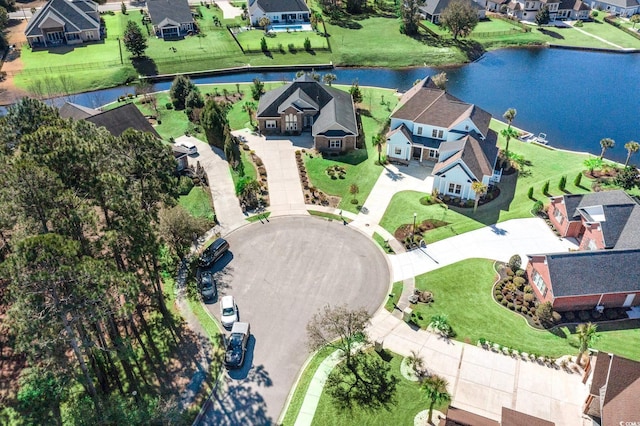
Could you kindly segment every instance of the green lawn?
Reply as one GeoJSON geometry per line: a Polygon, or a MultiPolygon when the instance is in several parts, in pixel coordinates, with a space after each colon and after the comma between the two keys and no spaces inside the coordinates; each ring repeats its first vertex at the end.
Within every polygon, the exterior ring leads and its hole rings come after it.
{"type": "MultiPolygon", "coordinates": [[[[367,411],[355,406],[352,411],[340,411],[334,406],[330,397],[323,390],[313,421],[313,426],[326,426],[331,425],[340,426],[348,424],[353,425],[381,426],[396,425],[412,425],[415,417],[418,413],[428,408],[428,403],[418,383],[405,379],[400,372],[400,365],[403,358],[396,354],[386,352],[387,356],[382,358],[391,367],[391,373],[400,379],[396,392],[396,403],[389,410],[381,409],[373,411],[367,411]],[[392,355],[389,360],[388,355],[392,355]]],[[[445,412],[448,404],[434,407],[437,411],[445,412]]],[[[381,356],[372,351],[369,356],[381,356]]],[[[453,384],[449,385],[449,390],[451,393],[453,384]]]]}
{"type": "Polygon", "coordinates": [[[390,254],[394,254],[394,253],[393,249],[389,246],[388,242],[379,234],[376,232],[374,232],[372,237],[377,244],[387,253],[390,254]]]}
{"type": "Polygon", "coordinates": [[[393,312],[399,300],[403,290],[403,282],[401,281],[393,283],[392,290],[388,297],[387,301],[385,304],[385,309],[390,312],[393,312]]]}
{"type": "Polygon", "coordinates": [[[179,197],[179,204],[185,208],[192,216],[198,217],[202,217],[213,220],[214,216],[210,195],[208,189],[195,185],[187,195],[179,197]]]}
{"type": "MultiPolygon", "coordinates": [[[[482,337],[496,343],[530,353],[558,357],[565,354],[577,354],[577,338],[565,327],[555,335],[548,331],[538,330],[529,327],[524,318],[496,303],[492,297],[492,287],[497,276],[492,261],[484,259],[469,259],[416,277],[416,288],[433,292],[434,303],[428,305],[418,304],[413,311],[423,318],[416,321],[424,328],[428,325],[432,316],[436,314],[447,314],[450,323],[457,334],[455,339],[462,341],[468,338],[472,343],[482,337]]],[[[593,346],[598,349],[613,352],[629,358],[640,360],[640,329],[636,329],[599,332],[600,337],[593,346]]]]}
{"type": "MultiPolygon", "coordinates": [[[[357,150],[342,156],[322,158],[313,154],[313,159],[307,154],[305,158],[305,163],[310,181],[313,185],[329,195],[339,195],[342,199],[338,207],[346,211],[357,212],[368,196],[383,168],[374,164],[378,158],[378,151],[371,143],[372,137],[382,130],[390,113],[397,103],[394,91],[388,89],[368,88],[361,87],[364,99],[359,108],[365,112],[361,114],[363,129],[366,141],[364,149],[357,150]],[[346,169],[345,179],[333,179],[326,173],[326,169],[333,165],[338,165],[346,169]],[[360,189],[356,197],[358,204],[352,204],[353,197],[349,192],[351,183],[356,183],[360,189]],[[384,98],[385,105],[380,104],[384,98]],[[389,107],[385,106],[388,101],[390,103],[389,107]]],[[[344,90],[348,90],[348,86],[336,86],[344,90]]]]}
{"type": "Polygon", "coordinates": [[[304,41],[308,38],[311,44],[312,49],[328,49],[327,38],[324,37],[313,31],[289,32],[273,32],[266,36],[264,31],[260,30],[251,30],[238,33],[237,38],[245,50],[257,51],[261,51],[261,40],[264,36],[270,51],[274,51],[289,52],[289,45],[292,44],[297,51],[304,50],[304,41]]]}
{"type": "MultiPolygon", "coordinates": [[[[566,192],[571,193],[582,193],[589,192],[591,181],[583,176],[580,188],[573,185],[574,178],[585,169],[583,162],[589,155],[552,150],[542,146],[511,140],[509,150],[523,156],[528,163],[520,173],[504,176],[498,186],[501,192],[498,198],[478,208],[475,214],[472,208],[463,209],[436,204],[425,206],[418,201],[426,194],[412,191],[406,191],[395,194],[382,219],[380,225],[392,234],[402,225],[412,223],[411,212],[417,212],[419,221],[437,219],[449,223],[449,225],[429,231],[426,235],[427,242],[433,242],[489,225],[516,218],[526,218],[532,216],[530,212],[534,202],[526,197],[529,187],[534,187],[534,198],[546,203],[548,197],[542,193],[542,187],[547,180],[550,182],[549,195],[560,195],[564,193],[557,188],[562,175],[567,177],[566,192]]],[[[504,126],[504,124],[493,119],[491,127],[498,131],[504,126]]],[[[504,148],[504,140],[500,136],[499,145],[504,148]]]]}
{"type": "Polygon", "coordinates": [[[287,426],[294,425],[305,397],[308,388],[312,378],[319,366],[334,350],[331,348],[323,348],[314,354],[313,358],[310,360],[296,385],[295,390],[292,396],[285,415],[283,419],[282,426],[287,426]]]}
{"type": "Polygon", "coordinates": [[[620,29],[610,24],[606,23],[603,19],[606,14],[602,13],[597,16],[593,22],[585,22],[580,29],[595,36],[600,37],[608,41],[624,48],[640,48],[640,40],[634,37],[620,29]]]}

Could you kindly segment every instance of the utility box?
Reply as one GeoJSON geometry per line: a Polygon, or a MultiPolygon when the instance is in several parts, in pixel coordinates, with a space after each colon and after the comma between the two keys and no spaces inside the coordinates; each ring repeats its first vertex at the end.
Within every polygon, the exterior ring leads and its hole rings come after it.
{"type": "Polygon", "coordinates": [[[412,311],[413,311],[412,308],[408,307],[403,310],[403,321],[405,322],[409,322],[411,321],[412,311]]]}
{"type": "Polygon", "coordinates": [[[375,339],[374,345],[375,351],[379,353],[381,353],[383,350],[383,340],[384,339],[380,338],[376,340],[375,339]]]}

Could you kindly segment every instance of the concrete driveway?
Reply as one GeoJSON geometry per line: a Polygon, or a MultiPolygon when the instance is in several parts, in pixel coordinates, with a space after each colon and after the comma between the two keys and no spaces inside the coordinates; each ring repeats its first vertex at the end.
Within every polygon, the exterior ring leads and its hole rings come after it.
{"type": "MultiPolygon", "coordinates": [[[[298,373],[309,354],[306,345],[306,324],[319,309],[328,304],[333,305],[347,304],[352,307],[363,306],[372,314],[380,305],[389,290],[390,276],[387,261],[377,246],[363,234],[335,221],[330,222],[319,217],[275,217],[262,224],[258,222],[238,229],[225,237],[229,242],[231,249],[215,266],[220,296],[231,293],[237,300],[241,321],[251,322],[252,337],[244,369],[227,373],[224,386],[212,400],[203,423],[214,425],[259,425],[275,423],[298,373]]],[[[219,318],[219,303],[208,304],[211,312],[219,318]]]]}

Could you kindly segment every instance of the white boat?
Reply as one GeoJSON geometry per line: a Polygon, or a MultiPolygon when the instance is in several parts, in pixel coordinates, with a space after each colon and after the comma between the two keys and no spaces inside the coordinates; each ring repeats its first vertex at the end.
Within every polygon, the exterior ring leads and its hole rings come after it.
{"type": "Polygon", "coordinates": [[[520,137],[519,139],[524,142],[531,143],[537,143],[542,145],[546,145],[548,144],[547,137],[546,133],[541,132],[536,136],[535,137],[532,133],[528,133],[520,137]]]}

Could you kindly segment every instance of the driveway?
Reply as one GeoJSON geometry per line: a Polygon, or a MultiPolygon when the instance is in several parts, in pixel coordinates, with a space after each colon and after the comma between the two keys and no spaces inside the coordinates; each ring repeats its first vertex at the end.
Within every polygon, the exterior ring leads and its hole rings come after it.
{"type": "Polygon", "coordinates": [[[188,156],[188,163],[195,168],[198,162],[205,170],[207,174],[217,220],[220,225],[222,235],[245,223],[245,216],[240,207],[238,199],[235,194],[235,189],[227,161],[222,150],[211,146],[207,143],[193,137],[187,136],[182,136],[176,139],[176,142],[184,141],[195,143],[198,149],[198,154],[188,156]]]}
{"type": "MultiPolygon", "coordinates": [[[[390,278],[387,261],[377,246],[366,236],[337,221],[329,221],[315,217],[271,217],[268,222],[251,224],[234,231],[225,237],[229,241],[231,249],[215,266],[221,295],[232,294],[237,300],[241,321],[251,322],[252,337],[244,369],[227,373],[225,383],[209,407],[203,424],[218,425],[254,424],[258,425],[275,423],[283,409],[285,401],[299,371],[309,354],[306,344],[306,324],[319,309],[328,304],[333,306],[347,303],[351,307],[365,307],[372,315],[384,299],[389,288],[390,278]]],[[[219,318],[219,303],[208,304],[209,311],[219,318]]]]}

